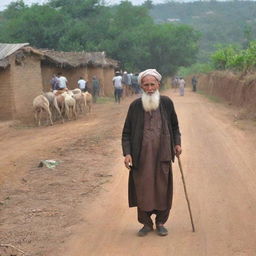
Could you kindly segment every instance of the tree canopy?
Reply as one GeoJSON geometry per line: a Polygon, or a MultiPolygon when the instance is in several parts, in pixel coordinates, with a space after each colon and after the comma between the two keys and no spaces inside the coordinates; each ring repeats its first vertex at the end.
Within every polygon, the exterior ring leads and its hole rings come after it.
{"type": "Polygon", "coordinates": [[[39,48],[47,48],[66,51],[105,51],[109,57],[118,60],[121,64],[121,68],[134,72],[147,68],[156,68],[164,75],[170,75],[175,73],[179,66],[187,66],[195,62],[196,56],[198,49],[197,45],[200,35],[192,28],[186,25],[164,24],[155,24],[153,19],[149,14],[149,10],[152,6],[151,1],[146,1],[142,6],[133,6],[131,2],[127,1],[123,1],[119,5],[111,6],[107,6],[101,3],[100,0],[51,0],[46,4],[40,5],[36,4],[29,7],[21,0],[9,4],[7,9],[0,13],[0,41],[7,43],[29,42],[32,45],[39,48]]]}

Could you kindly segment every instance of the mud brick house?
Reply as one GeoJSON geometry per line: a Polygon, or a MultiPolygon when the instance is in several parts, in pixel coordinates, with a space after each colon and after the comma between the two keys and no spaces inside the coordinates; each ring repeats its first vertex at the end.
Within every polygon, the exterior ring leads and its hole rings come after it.
{"type": "Polygon", "coordinates": [[[113,91],[112,78],[113,78],[115,69],[118,67],[118,62],[109,58],[107,58],[105,52],[63,52],[48,50],[40,49],[44,56],[41,64],[42,72],[43,85],[44,91],[49,91],[50,87],[50,82],[52,75],[57,73],[61,71],[66,78],[67,76],[68,83],[68,87],[71,89],[77,88],[77,82],[81,76],[85,78],[88,82],[88,85],[91,90],[92,82],[92,77],[95,75],[100,81],[101,90],[100,92],[101,96],[109,96],[113,95],[113,91]]]}
{"type": "Polygon", "coordinates": [[[28,43],[24,43],[22,44],[0,44],[0,120],[9,120],[13,119],[24,120],[31,119],[32,115],[32,102],[33,98],[42,92],[42,86],[41,63],[42,53],[34,48],[30,47],[28,43]]]}
{"type": "Polygon", "coordinates": [[[92,84],[92,78],[95,74],[100,81],[101,88],[100,92],[101,96],[112,96],[113,92],[112,77],[113,79],[115,69],[118,67],[118,62],[114,60],[107,58],[105,52],[60,52],[52,50],[42,49],[38,49],[31,47],[28,43],[16,44],[4,44],[0,43],[0,120],[19,120],[24,122],[33,121],[32,106],[32,102],[35,97],[43,92],[50,91],[51,86],[50,82],[52,75],[61,72],[66,76],[69,82],[67,86],[71,89],[77,88],[77,81],[82,75],[89,83],[89,89],[92,84]]]}

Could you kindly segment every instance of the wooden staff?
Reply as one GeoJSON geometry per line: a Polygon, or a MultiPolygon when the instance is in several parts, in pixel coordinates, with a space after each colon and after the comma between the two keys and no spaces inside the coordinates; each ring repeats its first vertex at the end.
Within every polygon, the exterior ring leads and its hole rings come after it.
{"type": "Polygon", "coordinates": [[[184,190],[186,199],[187,201],[188,208],[190,216],[191,223],[192,227],[192,232],[195,232],[194,224],[193,220],[192,213],[189,200],[188,197],[186,186],[185,180],[184,178],[183,171],[180,158],[181,157],[177,156],[178,160],[179,167],[181,174],[183,185],[184,190]]]}

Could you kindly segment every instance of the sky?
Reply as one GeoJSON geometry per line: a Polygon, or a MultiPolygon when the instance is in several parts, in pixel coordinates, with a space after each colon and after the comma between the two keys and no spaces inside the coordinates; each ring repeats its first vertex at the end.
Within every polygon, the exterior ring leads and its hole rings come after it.
{"type": "MultiPolygon", "coordinates": [[[[14,1],[15,3],[15,0],[0,0],[0,11],[6,8],[6,6],[10,4],[10,3],[14,1]]],[[[25,4],[29,5],[35,3],[42,4],[47,2],[47,0],[24,0],[25,4]]],[[[145,1],[143,0],[130,0],[134,5],[138,5],[143,3],[145,1]]],[[[105,2],[112,4],[116,4],[120,2],[120,0],[105,0],[105,2]]],[[[153,0],[153,3],[161,3],[165,2],[165,0],[153,0]]]]}

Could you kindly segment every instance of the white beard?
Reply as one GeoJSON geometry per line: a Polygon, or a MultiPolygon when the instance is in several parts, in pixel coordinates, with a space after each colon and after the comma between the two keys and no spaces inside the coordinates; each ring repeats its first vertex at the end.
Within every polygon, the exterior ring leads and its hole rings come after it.
{"type": "Polygon", "coordinates": [[[158,90],[157,90],[152,94],[150,95],[146,93],[143,90],[142,97],[142,101],[143,109],[147,112],[154,110],[155,110],[159,107],[160,99],[160,94],[158,90]]]}

